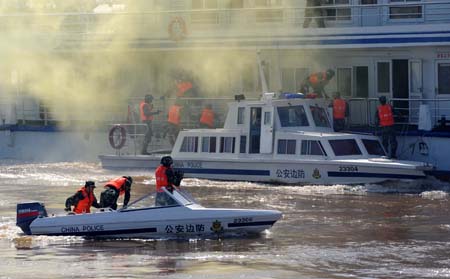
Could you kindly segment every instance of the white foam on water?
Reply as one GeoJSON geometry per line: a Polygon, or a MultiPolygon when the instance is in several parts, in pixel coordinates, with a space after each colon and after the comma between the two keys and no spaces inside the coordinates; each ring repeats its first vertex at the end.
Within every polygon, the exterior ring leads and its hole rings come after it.
{"type": "Polygon", "coordinates": [[[447,199],[449,195],[447,192],[441,191],[425,191],[420,194],[420,198],[421,197],[425,199],[429,199],[433,200],[440,199],[447,199]]]}

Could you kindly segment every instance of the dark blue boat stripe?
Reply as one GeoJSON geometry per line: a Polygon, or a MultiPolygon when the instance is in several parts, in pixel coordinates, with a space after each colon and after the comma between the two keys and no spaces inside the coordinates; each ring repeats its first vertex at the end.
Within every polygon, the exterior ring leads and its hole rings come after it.
{"type": "MultiPolygon", "coordinates": [[[[309,38],[332,37],[368,37],[379,36],[383,37],[401,35],[409,35],[413,36],[416,35],[420,36],[427,35],[443,35],[450,34],[450,31],[446,30],[438,30],[436,31],[422,31],[400,32],[388,32],[366,33],[338,33],[316,34],[318,33],[310,34],[303,34],[295,36],[298,38],[309,38]]],[[[153,39],[136,39],[132,44],[136,45],[142,44],[150,42],[159,42],[167,38],[155,38],[153,39]]],[[[293,38],[285,35],[272,35],[271,37],[281,40],[287,40],[293,38]]],[[[213,38],[222,41],[220,42],[225,42],[230,41],[230,37],[218,36],[213,38]]],[[[267,36],[247,36],[246,39],[260,40],[261,39],[267,38],[267,36]]],[[[198,36],[192,36],[192,40],[202,40],[202,37],[198,36]]],[[[240,37],[237,38],[240,39],[240,37]]]]}
{"type": "Polygon", "coordinates": [[[414,179],[423,178],[426,176],[424,175],[413,175],[399,174],[379,173],[375,173],[355,172],[328,172],[328,177],[372,177],[383,178],[404,179],[414,179]]]}
{"type": "Polygon", "coordinates": [[[97,231],[85,231],[81,232],[53,233],[45,233],[44,235],[62,236],[64,235],[85,236],[91,236],[112,235],[124,234],[139,233],[153,233],[157,232],[157,228],[142,228],[140,229],[127,229],[117,230],[97,231]]]}
{"type": "Polygon", "coordinates": [[[238,223],[228,223],[228,227],[242,227],[257,226],[272,225],[277,221],[259,221],[261,222],[256,222],[238,223]]]}
{"type": "MultiPolygon", "coordinates": [[[[439,36],[437,37],[416,37],[394,38],[353,38],[331,39],[299,39],[295,38],[294,40],[287,41],[258,41],[222,42],[218,43],[213,41],[209,42],[202,42],[202,47],[225,47],[229,43],[233,43],[233,45],[240,47],[256,46],[265,47],[300,46],[329,45],[374,45],[374,46],[382,44],[407,44],[416,43],[420,44],[439,43],[444,43],[448,44],[450,41],[450,37],[446,36],[439,36]]],[[[135,44],[131,44],[134,48],[169,47],[173,47],[174,43],[164,43],[160,44],[152,43],[143,43],[135,44]]],[[[179,48],[190,48],[198,45],[198,41],[186,42],[179,48]]]]}
{"type": "Polygon", "coordinates": [[[238,175],[251,175],[266,176],[270,176],[270,171],[268,170],[259,170],[237,169],[225,169],[199,168],[176,168],[181,170],[185,173],[206,174],[217,174],[238,175]]]}

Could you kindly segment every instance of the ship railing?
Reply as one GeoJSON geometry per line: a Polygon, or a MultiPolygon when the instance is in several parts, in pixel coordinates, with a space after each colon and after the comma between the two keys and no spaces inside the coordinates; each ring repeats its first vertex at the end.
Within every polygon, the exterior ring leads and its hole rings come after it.
{"type": "Polygon", "coordinates": [[[116,151],[116,155],[124,155],[122,154],[131,155],[131,154],[135,155],[139,154],[140,147],[147,131],[147,125],[143,124],[122,123],[118,124],[110,124],[109,127],[110,132],[108,136],[110,144],[116,151]],[[116,127],[123,129],[123,134],[121,129],[116,132],[112,133],[116,127]]]}
{"type": "Polygon", "coordinates": [[[410,1],[370,4],[373,1],[367,1],[363,4],[354,4],[352,0],[334,1],[336,5],[328,4],[319,6],[307,7],[306,1],[293,1],[294,5],[283,5],[281,1],[275,1],[281,3],[268,6],[244,7],[244,0],[240,5],[223,8],[187,9],[188,5],[181,4],[179,8],[169,10],[169,4],[163,4],[158,10],[150,5],[147,10],[133,10],[131,6],[122,9],[97,11],[93,9],[68,12],[64,12],[49,8],[44,12],[36,13],[18,10],[0,15],[0,20],[5,26],[45,34],[57,33],[63,35],[73,36],[73,34],[79,34],[83,36],[120,34],[129,32],[130,28],[136,30],[140,27],[145,26],[142,30],[142,34],[137,34],[139,38],[143,36],[156,36],[160,37],[162,32],[167,33],[167,28],[161,28],[161,26],[167,27],[175,17],[182,17],[190,30],[208,30],[212,27],[229,28],[235,26],[241,31],[246,29],[251,30],[258,26],[266,30],[267,24],[276,25],[274,28],[291,26],[295,28],[302,25],[307,18],[324,20],[327,27],[333,27],[364,26],[366,19],[374,20],[372,26],[392,25],[411,22],[444,23],[450,22],[450,1],[410,1]],[[35,21],[32,28],[26,29],[23,18],[35,21]],[[321,12],[308,14],[307,10],[318,9],[321,12]]]}
{"type": "MultiPolygon", "coordinates": [[[[172,135],[167,121],[169,109],[171,105],[176,104],[182,106],[181,113],[180,129],[186,129],[199,128],[199,121],[202,109],[207,105],[211,105],[215,115],[216,123],[216,127],[223,127],[223,123],[227,112],[227,108],[226,104],[235,99],[228,97],[209,97],[165,98],[155,98],[152,103],[153,105],[153,111],[160,111],[160,113],[154,116],[152,123],[152,138],[148,146],[148,150],[156,151],[161,150],[166,150],[172,147],[173,142],[169,142],[172,138],[176,138],[176,135],[172,135]]],[[[132,97],[128,99],[128,108],[123,108],[128,111],[128,116],[121,122],[113,122],[116,124],[110,124],[108,130],[117,125],[123,126],[127,132],[127,139],[125,145],[120,150],[116,150],[116,154],[140,154],[143,140],[147,131],[147,126],[140,121],[139,105],[143,98],[141,97],[132,97]]]]}
{"type": "MultiPolygon", "coordinates": [[[[434,127],[441,125],[442,122],[446,120],[450,120],[450,98],[422,98],[418,99],[406,98],[393,98],[388,100],[394,109],[395,123],[397,124],[410,125],[419,125],[421,104],[427,106],[421,108],[429,111],[431,126],[434,127]]],[[[375,116],[379,103],[378,98],[347,98],[350,113],[349,118],[349,126],[365,126],[376,127],[376,120],[375,116]]]]}
{"type": "MultiPolygon", "coordinates": [[[[23,95],[9,102],[9,101],[0,97],[0,121],[5,121],[5,124],[15,124],[24,125],[29,124],[46,126],[47,125],[63,124],[66,122],[75,124],[76,123],[89,125],[93,123],[100,123],[105,122],[110,124],[115,123],[126,123],[137,124],[141,123],[139,113],[139,104],[144,97],[131,97],[126,104],[120,103],[116,105],[104,108],[101,112],[97,111],[94,114],[91,109],[86,108],[86,111],[81,111],[78,107],[76,112],[71,112],[75,109],[69,105],[63,108],[46,100],[40,99],[30,96],[23,95]],[[14,115],[7,117],[12,112],[14,115]]],[[[211,104],[217,117],[217,127],[223,123],[225,114],[227,109],[226,104],[234,99],[230,97],[213,97],[209,98],[199,97],[197,98],[155,98],[153,102],[154,107],[154,111],[159,110],[159,114],[154,116],[154,125],[158,126],[164,124],[167,120],[168,110],[171,105],[178,102],[187,109],[182,112],[183,116],[181,126],[188,128],[194,128],[198,126],[198,121],[202,110],[206,104],[211,104]]]]}

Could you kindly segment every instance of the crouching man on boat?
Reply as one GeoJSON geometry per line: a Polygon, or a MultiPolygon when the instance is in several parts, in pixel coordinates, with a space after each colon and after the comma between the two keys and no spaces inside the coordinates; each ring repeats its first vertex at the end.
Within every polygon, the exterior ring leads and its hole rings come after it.
{"type": "Polygon", "coordinates": [[[73,195],[68,198],[65,203],[65,211],[71,212],[71,206],[74,206],[73,212],[77,214],[90,213],[90,207],[92,206],[96,208],[101,208],[94,194],[95,182],[93,181],[86,181],[84,186],[78,191],[73,195]]]}
{"type": "Polygon", "coordinates": [[[175,186],[177,190],[180,186],[183,176],[183,172],[173,169],[172,164],[173,166],[173,160],[171,156],[165,156],[161,158],[160,165],[155,171],[156,185],[156,197],[155,206],[160,206],[173,205],[173,200],[168,197],[162,188],[165,187],[168,191],[172,192],[175,186]]]}
{"type": "Polygon", "coordinates": [[[105,184],[105,190],[101,193],[100,202],[101,207],[109,207],[115,210],[117,209],[117,201],[120,195],[124,195],[123,208],[126,208],[128,204],[131,197],[131,186],[133,181],[130,176],[124,176],[111,180],[105,184]]]}

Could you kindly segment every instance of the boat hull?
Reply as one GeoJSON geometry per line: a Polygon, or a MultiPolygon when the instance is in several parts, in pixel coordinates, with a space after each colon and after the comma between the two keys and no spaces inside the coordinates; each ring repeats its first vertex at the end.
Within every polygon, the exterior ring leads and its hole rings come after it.
{"type": "Polygon", "coordinates": [[[30,224],[30,235],[69,236],[78,236],[98,238],[162,238],[185,237],[199,237],[232,234],[256,234],[270,228],[281,216],[280,211],[265,210],[221,209],[211,209],[200,207],[188,207],[175,206],[171,207],[149,208],[102,212],[87,214],[37,218],[30,224]]]}
{"type": "MultiPolygon", "coordinates": [[[[336,160],[332,161],[320,160],[285,160],[281,161],[249,159],[216,159],[212,158],[199,160],[175,158],[174,167],[183,171],[186,177],[234,181],[247,181],[290,184],[349,184],[376,183],[388,180],[409,180],[422,179],[426,177],[425,172],[433,169],[423,162],[402,161],[379,158],[373,159],[336,160]]],[[[133,156],[109,156],[100,157],[104,168],[138,168],[153,169],[148,167],[159,164],[159,159],[151,157],[134,158],[133,156]]]]}

